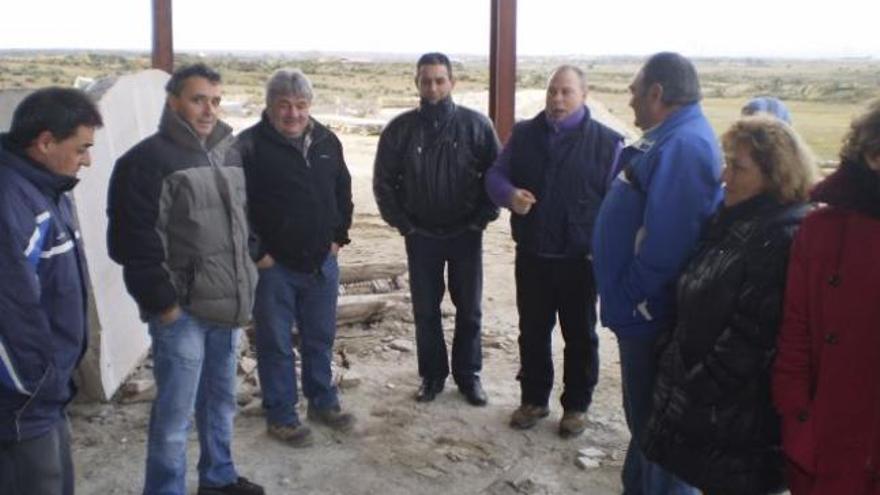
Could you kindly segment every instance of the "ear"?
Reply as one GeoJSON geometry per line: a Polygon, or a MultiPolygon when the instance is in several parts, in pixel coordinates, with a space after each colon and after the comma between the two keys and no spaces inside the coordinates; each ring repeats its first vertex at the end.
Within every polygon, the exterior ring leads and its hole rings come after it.
{"type": "Polygon", "coordinates": [[[663,88],[661,84],[657,82],[652,83],[648,90],[649,100],[653,103],[661,103],[663,94],[663,88]]]}
{"type": "Polygon", "coordinates": [[[456,79],[454,77],[450,77],[450,90],[454,89],[456,83],[456,79]]]}
{"type": "Polygon", "coordinates": [[[172,94],[168,94],[166,100],[167,104],[173,111],[178,112],[180,103],[180,98],[172,94]]]}
{"type": "Polygon", "coordinates": [[[52,133],[48,130],[43,130],[45,131],[40,132],[34,140],[32,145],[34,146],[36,150],[45,155],[57,141],[52,133]]]}

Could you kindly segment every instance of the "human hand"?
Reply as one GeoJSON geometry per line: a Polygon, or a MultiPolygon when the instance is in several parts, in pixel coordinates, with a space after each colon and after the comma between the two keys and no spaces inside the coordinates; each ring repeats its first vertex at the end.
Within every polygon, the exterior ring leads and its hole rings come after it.
{"type": "Polygon", "coordinates": [[[510,196],[511,210],[520,215],[526,215],[537,201],[533,194],[528,190],[516,188],[510,196]]]}

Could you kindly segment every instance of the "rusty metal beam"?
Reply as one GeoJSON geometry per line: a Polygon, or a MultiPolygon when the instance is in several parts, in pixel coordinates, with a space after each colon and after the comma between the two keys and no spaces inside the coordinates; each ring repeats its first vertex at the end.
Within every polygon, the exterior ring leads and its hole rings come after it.
{"type": "Polygon", "coordinates": [[[502,143],[507,141],[514,123],[515,109],[516,59],[516,0],[490,0],[491,6],[490,73],[489,112],[502,143]]]}
{"type": "Polygon", "coordinates": [[[169,73],[173,71],[174,60],[173,51],[172,3],[172,0],[152,0],[153,37],[152,40],[152,67],[163,70],[169,73]]]}

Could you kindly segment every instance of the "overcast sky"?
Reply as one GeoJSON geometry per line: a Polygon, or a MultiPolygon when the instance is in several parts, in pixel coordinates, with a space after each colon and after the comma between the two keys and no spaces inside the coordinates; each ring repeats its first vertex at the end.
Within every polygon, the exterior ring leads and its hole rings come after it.
{"type": "MultiPolygon", "coordinates": [[[[831,2],[808,2],[788,0],[518,0],[518,54],[523,55],[640,55],[671,49],[691,56],[880,57],[880,36],[877,28],[880,17],[880,0],[835,0],[831,2]]],[[[215,0],[174,0],[174,49],[182,51],[244,50],[267,51],[347,51],[413,53],[438,50],[454,54],[488,54],[489,0],[253,0],[224,2],[215,0]]],[[[83,48],[150,50],[151,43],[151,0],[4,0],[0,22],[0,49],[83,48]]]]}

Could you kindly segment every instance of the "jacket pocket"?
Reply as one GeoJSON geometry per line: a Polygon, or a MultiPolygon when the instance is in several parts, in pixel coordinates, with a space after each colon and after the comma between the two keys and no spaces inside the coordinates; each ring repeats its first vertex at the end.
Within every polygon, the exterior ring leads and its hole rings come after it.
{"type": "Polygon", "coordinates": [[[591,251],[592,232],[596,216],[598,212],[598,205],[587,199],[581,199],[570,205],[568,209],[568,222],[566,226],[566,235],[568,242],[567,250],[570,254],[585,255],[591,251]]]}
{"type": "Polygon", "coordinates": [[[806,410],[798,414],[782,417],[781,428],[783,449],[789,460],[797,465],[808,473],[815,473],[817,464],[815,438],[815,426],[812,411],[806,410]]]}

